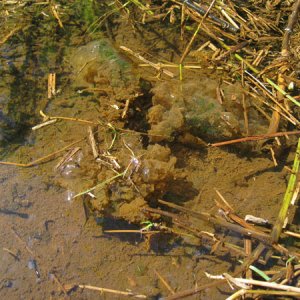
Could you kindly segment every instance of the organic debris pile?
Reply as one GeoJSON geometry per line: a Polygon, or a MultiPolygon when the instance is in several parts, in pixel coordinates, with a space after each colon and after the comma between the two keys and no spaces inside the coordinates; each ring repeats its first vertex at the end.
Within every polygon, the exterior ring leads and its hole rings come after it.
{"type": "MultiPolygon", "coordinates": [[[[168,296],[164,299],[179,299],[200,293],[206,289],[228,283],[240,289],[227,299],[270,296],[299,297],[300,255],[297,249],[298,243],[296,202],[299,189],[298,179],[300,142],[295,137],[299,135],[300,77],[299,61],[300,57],[300,33],[298,20],[300,1],[214,1],[171,0],[167,1],[116,1],[101,3],[91,1],[92,8],[102,13],[84,26],[85,41],[65,55],[68,66],[68,82],[63,86],[72,95],[68,101],[56,91],[55,73],[48,74],[48,102],[40,113],[44,122],[34,128],[39,132],[53,124],[68,122],[79,125],[78,134],[80,138],[59,150],[29,163],[0,162],[28,168],[67,152],[56,165],[54,181],[60,186],[76,192],[69,198],[82,197],[87,218],[107,216],[141,226],[137,232],[145,236],[149,244],[155,234],[194,235],[216,258],[227,253],[233,256],[236,268],[232,274],[205,274],[213,282],[168,296]],[[219,196],[212,204],[197,204],[202,197],[200,176],[215,177],[218,171],[217,165],[211,165],[215,158],[225,154],[215,147],[235,143],[224,151],[229,156],[233,152],[244,158],[248,154],[251,161],[267,155],[274,164],[274,168],[281,167],[282,154],[290,149],[295,150],[293,166],[287,172],[288,183],[285,194],[271,194],[283,202],[274,210],[268,208],[269,220],[265,219],[251,211],[236,211],[217,189],[221,182],[214,182],[215,191],[210,190],[204,195],[219,196]],[[54,98],[56,105],[65,108],[70,115],[55,115],[56,109],[52,102],[54,98]],[[97,35],[95,40],[90,41],[99,28],[107,33],[97,35]],[[200,229],[203,223],[215,232],[200,229]],[[245,145],[240,142],[261,141],[245,145]],[[200,164],[198,175],[192,175],[200,164]],[[83,112],[80,103],[87,108],[83,112]]],[[[243,177],[233,181],[235,190],[254,187],[255,176],[243,173],[242,168],[230,166],[223,177],[243,177]]],[[[62,4],[55,6],[50,3],[54,20],[58,27],[68,29],[67,7],[62,4]]],[[[14,28],[0,42],[0,46],[18,33],[14,28]]],[[[254,212],[260,213],[258,206],[254,212]]]]}

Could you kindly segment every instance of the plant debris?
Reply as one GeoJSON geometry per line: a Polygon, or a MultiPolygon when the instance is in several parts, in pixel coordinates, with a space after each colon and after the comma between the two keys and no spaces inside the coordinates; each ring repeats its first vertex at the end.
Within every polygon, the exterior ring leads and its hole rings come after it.
{"type": "MultiPolygon", "coordinates": [[[[16,43],[31,32],[33,18],[51,19],[48,24],[67,39],[71,26],[78,28],[73,38],[76,42],[68,52],[63,46],[60,53],[64,58],[59,66],[45,70],[45,100],[30,105],[39,109],[42,119],[39,125],[33,126],[33,120],[27,120],[26,108],[19,110],[20,122],[29,125],[45,149],[44,136],[53,130],[52,139],[62,133],[68,136],[68,130],[76,133],[76,139],[54,140],[46,154],[21,162],[2,160],[0,164],[27,168],[51,162],[63,155],[53,168],[52,182],[61,188],[73,191],[69,199],[81,198],[86,219],[110,218],[138,228],[130,229],[104,230],[105,235],[139,234],[146,242],[147,248],[151,252],[154,239],[171,236],[171,245],[178,238],[193,237],[217,260],[228,255],[233,262],[234,269],[218,274],[212,270],[205,272],[210,282],[186,290],[181,286],[176,290],[158,271],[154,271],[169,295],[163,299],[182,299],[225,284],[236,290],[226,299],[241,299],[246,295],[299,297],[300,259],[296,217],[299,186],[298,180],[300,143],[299,134],[300,97],[299,46],[300,29],[298,20],[300,1],[249,1],[244,3],[234,0],[216,1],[171,0],[167,1],[117,0],[113,1],[92,1],[88,4],[57,2],[3,1],[0,16],[3,29],[0,38],[0,46],[3,50],[9,42],[16,43]],[[288,182],[279,212],[262,203],[259,207],[268,210],[268,216],[258,215],[259,210],[249,211],[249,196],[242,196],[243,204],[238,210],[219,190],[219,182],[213,178],[219,171],[216,162],[222,160],[221,151],[248,159],[247,164],[266,156],[274,163],[274,170],[284,169],[283,154],[292,149],[294,166],[285,174],[288,182]],[[204,185],[210,179],[215,189],[204,190],[214,200],[204,205],[200,183],[204,185]],[[195,178],[193,172],[200,164],[202,170],[209,169],[210,178],[195,178]],[[23,13],[26,18],[16,27],[17,20],[23,13]],[[64,108],[65,116],[56,107],[64,108]],[[65,71],[66,80],[59,79],[65,71]],[[63,99],[66,91],[70,98],[63,99]]],[[[216,178],[231,176],[235,187],[239,185],[244,193],[256,190],[255,181],[261,170],[243,174],[239,165],[224,162],[223,174],[216,178]]],[[[58,282],[65,296],[78,288],[144,299],[144,294],[77,284],[65,285],[58,282]]],[[[13,109],[8,106],[0,115],[0,141],[7,141],[13,109]]],[[[2,207],[1,213],[28,219],[28,214],[2,207]]],[[[41,280],[43,264],[38,268],[33,258],[28,264],[41,280]]],[[[225,195],[234,198],[234,191],[227,190],[225,195]]],[[[16,260],[21,258],[4,247],[16,260]]],[[[5,66],[1,72],[10,72],[5,66]]],[[[22,93],[26,92],[25,83],[22,93]]]]}

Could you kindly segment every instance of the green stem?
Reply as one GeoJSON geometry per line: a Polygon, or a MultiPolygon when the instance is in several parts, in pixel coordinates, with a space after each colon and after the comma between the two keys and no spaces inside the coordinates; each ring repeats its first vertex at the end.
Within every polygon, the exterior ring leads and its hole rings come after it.
{"type": "Polygon", "coordinates": [[[89,189],[79,193],[74,196],[73,199],[85,194],[86,194],[96,189],[101,188],[102,188],[107,184],[111,182],[117,178],[122,176],[126,173],[124,172],[120,173],[118,173],[118,174],[114,176],[109,178],[103,182],[100,183],[89,189]]]}
{"type": "Polygon", "coordinates": [[[271,234],[272,242],[277,243],[281,234],[283,225],[287,215],[289,206],[291,202],[295,187],[297,175],[299,169],[300,159],[300,140],[299,138],[297,148],[294,161],[291,175],[289,179],[288,185],[286,190],[278,217],[273,227],[271,234]]]}

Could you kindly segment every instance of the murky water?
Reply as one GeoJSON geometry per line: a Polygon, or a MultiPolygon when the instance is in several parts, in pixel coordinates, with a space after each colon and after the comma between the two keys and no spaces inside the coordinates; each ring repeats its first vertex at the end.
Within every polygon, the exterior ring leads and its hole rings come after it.
{"type": "MultiPolygon", "coordinates": [[[[204,275],[203,271],[219,274],[235,268],[235,261],[224,254],[210,255],[210,245],[204,245],[191,236],[175,236],[161,235],[146,239],[140,233],[122,234],[106,234],[105,229],[141,229],[146,218],[140,209],[146,206],[156,206],[159,198],[178,203],[199,211],[211,211],[215,209],[215,188],[219,189],[241,215],[249,213],[274,221],[286,186],[287,171],[281,167],[275,168],[269,155],[246,157],[239,148],[232,148],[232,152],[206,147],[203,138],[220,139],[238,136],[244,129],[238,102],[230,106],[233,112],[227,112],[214,100],[215,78],[205,79],[199,87],[199,78],[189,79],[181,86],[176,80],[160,82],[146,71],[137,68],[117,50],[121,40],[130,45],[141,44],[142,39],[133,37],[129,29],[126,35],[123,28],[116,32],[115,44],[101,33],[88,37],[80,26],[73,24],[76,8],[65,6],[65,13],[69,13],[64,30],[59,28],[56,20],[45,22],[46,7],[37,10],[37,16],[28,28],[1,46],[0,123],[1,160],[27,164],[55,152],[79,140],[69,148],[80,147],[76,155],[57,168],[57,164],[68,149],[28,168],[11,165],[0,165],[0,224],[2,229],[0,235],[0,299],[36,299],[70,297],[74,299],[120,299],[120,295],[101,294],[87,289],[76,289],[67,296],[63,284],[83,284],[143,294],[152,299],[157,299],[170,293],[161,282],[155,272],[159,272],[177,292],[210,281],[204,275]],[[88,139],[87,125],[97,127],[96,139],[99,145],[100,161],[95,161],[88,139]],[[58,119],[56,123],[35,131],[30,128],[42,121],[40,110],[49,116],[71,118],[72,120],[58,119]],[[102,189],[92,191],[92,196],[73,197],[101,182],[109,180],[117,174],[121,175],[102,189]],[[56,96],[47,99],[47,81],[49,72],[56,72],[56,96]],[[149,129],[150,136],[135,134],[131,129],[142,131],[149,129]],[[123,113],[129,98],[129,108],[124,119],[123,113]],[[86,124],[78,119],[91,121],[86,124]]],[[[224,299],[230,290],[225,286],[217,290],[206,290],[194,299],[224,299]]],[[[251,130],[256,133],[265,128],[266,123],[253,113],[251,130]]],[[[196,221],[195,225],[204,230],[214,231],[204,223],[196,221]]],[[[280,163],[290,164],[293,156],[287,153],[280,163]]],[[[234,96],[240,92],[234,87],[228,89],[228,95],[234,96]]]]}

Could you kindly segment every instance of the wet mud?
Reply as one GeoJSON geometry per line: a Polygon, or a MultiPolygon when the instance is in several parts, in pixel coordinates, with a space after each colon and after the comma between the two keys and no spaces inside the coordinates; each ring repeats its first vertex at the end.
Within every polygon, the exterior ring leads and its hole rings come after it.
{"type": "MultiPolygon", "coordinates": [[[[39,110],[52,117],[67,117],[73,120],[58,119],[55,124],[24,134],[22,142],[2,145],[2,160],[28,163],[54,152],[78,140],[70,149],[79,148],[75,155],[57,168],[57,163],[67,151],[29,168],[0,165],[1,196],[0,217],[1,232],[0,294],[1,299],[63,299],[119,299],[123,297],[79,288],[66,294],[62,284],[85,284],[147,295],[150,300],[167,296],[169,292],[154,272],[159,272],[176,292],[211,282],[203,273],[220,274],[237,269],[236,261],[225,251],[212,254],[210,244],[201,243],[195,237],[187,235],[161,234],[148,237],[140,233],[106,233],[105,230],[140,230],[150,218],[143,208],[164,208],[157,202],[160,198],[200,212],[219,213],[215,203],[217,188],[239,215],[251,214],[266,219],[271,223],[275,221],[285,191],[289,173],[283,166],[292,164],[295,148],[289,147],[277,158],[279,164],[275,168],[270,152],[264,152],[254,144],[218,148],[208,147],[208,143],[238,137],[246,132],[241,104],[242,88],[236,83],[222,86],[224,93],[224,102],[217,101],[216,88],[219,84],[217,74],[208,76],[206,72],[188,75],[182,83],[174,79],[156,78],[154,72],[139,68],[118,49],[121,44],[145,46],[147,40],[160,34],[152,30],[146,38],[133,37],[128,24],[121,19],[117,21],[124,25],[111,35],[78,43],[78,32],[68,46],[61,46],[58,74],[58,92],[53,99],[46,99],[48,68],[35,77],[25,72],[21,77],[6,70],[7,77],[1,81],[1,99],[13,98],[12,86],[8,86],[9,80],[21,80],[25,86],[35,86],[35,90],[20,94],[12,107],[19,108],[18,113],[3,109],[0,116],[3,132],[0,131],[0,140],[8,142],[9,129],[15,129],[14,121],[21,128],[42,121],[39,110]],[[97,144],[98,156],[94,157],[88,136],[88,126],[92,127],[93,135],[97,144]],[[23,97],[36,100],[24,108],[18,102],[23,97]],[[28,84],[22,78],[28,76],[36,81],[28,84]],[[74,197],[86,191],[83,196],[74,197]]],[[[269,124],[249,106],[249,130],[252,135],[266,132],[269,124]]],[[[225,285],[215,289],[208,289],[188,299],[224,299],[232,293],[225,285]]],[[[168,47],[175,48],[175,36],[173,42],[162,38],[156,47],[166,58],[171,53],[163,51],[168,47]]],[[[203,231],[213,231],[212,227],[203,221],[192,220],[203,231]]],[[[171,227],[170,219],[157,216],[150,220],[171,227]]],[[[218,227],[214,229],[221,235],[229,234],[218,227]]],[[[15,68],[22,70],[23,63],[15,68]]]]}

